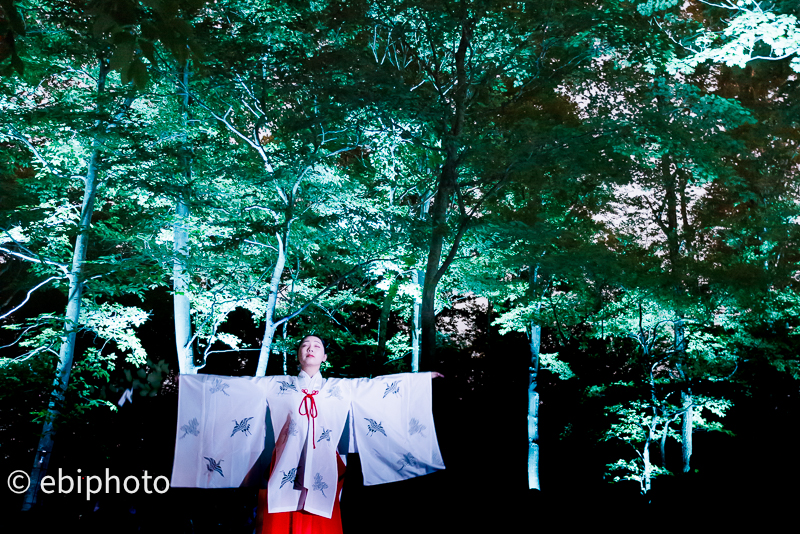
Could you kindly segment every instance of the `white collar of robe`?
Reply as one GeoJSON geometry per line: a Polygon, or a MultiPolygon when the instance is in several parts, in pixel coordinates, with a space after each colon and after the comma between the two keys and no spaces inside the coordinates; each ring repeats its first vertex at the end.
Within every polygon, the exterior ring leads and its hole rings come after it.
{"type": "Polygon", "coordinates": [[[322,376],[321,372],[317,372],[313,377],[309,376],[306,372],[301,370],[298,376],[298,381],[301,389],[311,389],[320,390],[324,384],[325,380],[322,376]]]}

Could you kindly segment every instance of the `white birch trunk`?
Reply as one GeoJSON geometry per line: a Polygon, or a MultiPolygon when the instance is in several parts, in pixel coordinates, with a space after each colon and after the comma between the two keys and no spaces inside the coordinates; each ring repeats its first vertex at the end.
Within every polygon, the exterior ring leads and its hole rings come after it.
{"type": "Polygon", "coordinates": [[[201,365],[196,365],[193,344],[191,313],[191,304],[188,294],[188,273],[186,269],[186,263],[188,240],[187,232],[183,221],[189,216],[189,209],[181,196],[176,203],[176,220],[174,226],[173,293],[174,322],[179,369],[180,374],[196,374],[201,365]]]}
{"type": "Polygon", "coordinates": [[[681,436],[682,440],[682,469],[683,473],[689,473],[691,469],[692,441],[693,425],[693,411],[692,404],[693,400],[691,390],[688,389],[681,392],[682,405],[684,412],[682,415],[681,436]]]}
{"type": "MultiPolygon", "coordinates": [[[[681,421],[682,473],[689,473],[691,469],[693,423],[692,395],[689,383],[689,377],[684,371],[681,365],[679,369],[682,378],[686,384],[681,391],[681,400],[683,412],[681,421]]],[[[680,312],[676,312],[677,318],[675,322],[675,351],[679,357],[679,362],[684,362],[686,355],[686,351],[685,328],[683,320],[683,314],[680,312]]]]}
{"type": "Polygon", "coordinates": [[[377,349],[378,360],[382,362],[385,355],[386,349],[388,330],[388,324],[393,306],[393,303],[400,285],[400,277],[395,277],[392,281],[390,286],[387,291],[382,308],[379,323],[377,349]]]}
{"type": "MultiPolygon", "coordinates": [[[[191,314],[191,302],[188,295],[189,284],[188,280],[189,274],[187,270],[188,246],[188,234],[185,223],[189,215],[189,209],[184,192],[181,192],[176,203],[176,219],[173,229],[173,295],[174,323],[179,370],[180,374],[195,374],[204,365],[196,365],[193,342],[191,314]]],[[[181,83],[176,84],[181,97],[183,142],[180,148],[179,163],[183,171],[187,184],[191,183],[191,160],[188,154],[186,130],[188,123],[189,87],[189,67],[188,62],[183,68],[181,83]]]]}
{"type": "MultiPolygon", "coordinates": [[[[412,270],[412,281],[417,287],[413,304],[412,319],[412,349],[411,372],[419,372],[419,367],[421,348],[422,324],[422,291],[424,283],[425,270],[412,270]]],[[[421,220],[425,220],[428,214],[433,195],[426,194],[422,199],[419,217],[421,220]]]]}
{"type": "Polygon", "coordinates": [[[539,471],[538,417],[539,399],[539,394],[536,390],[539,365],[539,357],[541,337],[541,327],[531,320],[530,346],[531,354],[531,362],[529,370],[528,407],[528,463],[527,468],[529,489],[535,489],[540,490],[539,471]]]}
{"type": "MultiPolygon", "coordinates": [[[[94,140],[84,183],[84,192],[77,235],[74,248],[69,278],[68,302],[65,314],[65,323],[59,351],[59,356],[51,399],[48,406],[48,414],[38,446],[30,479],[30,484],[23,501],[23,510],[28,510],[36,504],[40,483],[47,471],[54,441],[54,424],[59,415],[59,410],[67,388],[73,363],[76,338],[80,325],[79,321],[83,286],[83,271],[90,238],[89,234],[98,185],[98,169],[102,144],[101,134],[97,134],[94,140]]],[[[103,92],[108,69],[107,63],[101,61],[98,79],[98,96],[103,92]]]]}
{"type": "Polygon", "coordinates": [[[418,287],[418,291],[415,291],[415,295],[419,295],[414,297],[412,320],[412,349],[411,372],[419,372],[420,351],[421,337],[421,308],[422,302],[421,297],[424,275],[424,271],[420,270],[416,270],[412,272],[413,281],[418,287]]]}
{"type": "Polygon", "coordinates": [[[265,316],[265,330],[259,354],[258,364],[255,376],[265,376],[271,351],[271,345],[276,330],[278,326],[275,322],[275,314],[281,279],[285,265],[286,258],[283,240],[277,234],[278,248],[278,257],[273,272],[270,285],[270,289],[265,316]]]}
{"type": "Polygon", "coordinates": [[[651,490],[651,476],[652,468],[650,458],[650,445],[653,440],[653,436],[652,429],[648,428],[648,436],[645,442],[642,453],[643,467],[643,473],[640,486],[643,495],[645,495],[651,490]]]}

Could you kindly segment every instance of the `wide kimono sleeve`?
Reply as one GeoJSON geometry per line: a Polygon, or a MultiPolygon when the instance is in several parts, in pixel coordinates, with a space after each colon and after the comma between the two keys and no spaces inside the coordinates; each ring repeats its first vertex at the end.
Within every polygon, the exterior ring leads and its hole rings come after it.
{"type": "Polygon", "coordinates": [[[359,452],[365,485],[373,485],[407,479],[427,474],[444,468],[435,431],[432,412],[432,402],[431,373],[406,373],[379,377],[372,379],[357,379],[349,380],[351,387],[351,437],[350,452],[359,452]]]}
{"type": "Polygon", "coordinates": [[[208,375],[180,375],[179,400],[176,442],[171,487],[219,488],[240,487],[263,451],[265,444],[267,407],[265,389],[273,377],[235,377],[208,375]]]}

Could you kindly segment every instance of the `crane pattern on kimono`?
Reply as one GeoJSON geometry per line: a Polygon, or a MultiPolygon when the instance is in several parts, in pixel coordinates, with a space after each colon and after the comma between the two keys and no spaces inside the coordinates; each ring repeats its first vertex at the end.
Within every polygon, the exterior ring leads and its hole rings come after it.
{"type": "Polygon", "coordinates": [[[420,424],[419,420],[415,418],[411,418],[409,424],[409,435],[413,435],[419,433],[423,437],[425,437],[423,433],[427,426],[420,424]]]}
{"type": "Polygon", "coordinates": [[[400,460],[398,460],[399,469],[397,469],[398,473],[405,467],[416,467],[419,465],[417,459],[411,453],[403,454],[400,460]]]}
{"type": "Polygon", "coordinates": [[[399,385],[401,381],[402,380],[398,380],[387,385],[384,393],[382,398],[386,398],[387,395],[391,394],[395,394],[395,395],[399,393],[399,385]]]}
{"type": "Polygon", "coordinates": [[[180,427],[180,431],[182,431],[185,433],[178,439],[183,439],[187,435],[192,434],[190,435],[198,436],[200,432],[199,427],[199,423],[197,419],[198,418],[194,418],[186,424],[180,427]]]}
{"type": "Polygon", "coordinates": [[[329,443],[330,441],[330,435],[332,431],[331,429],[325,429],[323,426],[323,431],[322,431],[318,440],[316,441],[319,442],[323,440],[323,439],[328,441],[329,443]]]}
{"type": "Polygon", "coordinates": [[[247,436],[250,431],[250,426],[249,421],[254,417],[248,417],[243,419],[239,422],[234,419],[234,427],[231,436],[232,438],[237,432],[241,432],[247,436]]]}
{"type": "Polygon", "coordinates": [[[386,433],[381,424],[381,422],[377,422],[373,419],[369,418],[364,418],[368,423],[368,436],[372,436],[374,433],[379,432],[385,436],[387,436],[386,433]]]}
{"type": "Polygon", "coordinates": [[[334,386],[328,391],[327,398],[331,398],[334,397],[341,401],[343,399],[340,388],[337,384],[336,386],[334,386]]]}
{"type": "Polygon", "coordinates": [[[292,390],[296,392],[298,392],[298,391],[294,383],[288,381],[280,380],[278,382],[280,386],[279,394],[285,394],[287,391],[292,390]]]}
{"type": "Polygon", "coordinates": [[[288,431],[289,434],[294,436],[298,435],[298,426],[295,420],[292,418],[290,421],[288,431]]]}
{"type": "Polygon", "coordinates": [[[218,378],[212,380],[213,386],[208,390],[213,394],[220,391],[226,396],[231,396],[225,391],[229,386],[229,384],[225,382],[218,378]]]}
{"type": "Polygon", "coordinates": [[[294,484],[297,472],[297,468],[293,468],[287,473],[281,469],[283,475],[279,489],[282,489],[285,484],[289,483],[294,484]]]}
{"type": "Polygon", "coordinates": [[[316,491],[321,491],[322,495],[327,498],[327,497],[324,493],[324,489],[328,488],[328,484],[322,480],[322,476],[319,472],[315,474],[314,483],[312,489],[316,491]]]}
{"type": "Polygon", "coordinates": [[[208,462],[207,467],[208,471],[212,473],[215,472],[219,473],[224,479],[224,475],[221,467],[222,459],[218,462],[214,459],[209,457],[204,457],[208,462]]]}

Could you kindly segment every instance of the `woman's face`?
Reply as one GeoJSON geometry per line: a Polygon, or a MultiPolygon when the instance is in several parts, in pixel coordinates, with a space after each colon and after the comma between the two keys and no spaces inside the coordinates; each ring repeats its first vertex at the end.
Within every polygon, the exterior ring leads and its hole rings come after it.
{"type": "Polygon", "coordinates": [[[327,358],[321,339],[316,336],[311,335],[305,337],[302,341],[298,349],[298,359],[301,369],[312,375],[318,371],[320,366],[327,358]]]}

